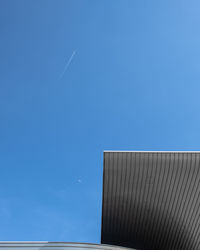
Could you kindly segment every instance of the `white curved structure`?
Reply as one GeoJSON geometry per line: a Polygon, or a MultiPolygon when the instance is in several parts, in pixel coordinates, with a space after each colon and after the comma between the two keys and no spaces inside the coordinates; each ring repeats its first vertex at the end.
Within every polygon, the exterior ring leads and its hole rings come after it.
{"type": "Polygon", "coordinates": [[[47,250],[127,250],[127,248],[120,247],[107,245],[92,244],[80,243],[75,243],[57,242],[0,242],[0,250],[47,250]]]}

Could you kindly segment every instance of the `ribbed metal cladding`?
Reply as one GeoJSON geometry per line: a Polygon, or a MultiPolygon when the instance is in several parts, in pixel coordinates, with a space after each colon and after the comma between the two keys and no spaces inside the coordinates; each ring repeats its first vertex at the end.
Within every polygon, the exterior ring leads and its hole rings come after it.
{"type": "Polygon", "coordinates": [[[104,152],[104,159],[103,201],[102,218],[102,243],[122,246],[144,250],[200,250],[200,152],[104,152]]]}

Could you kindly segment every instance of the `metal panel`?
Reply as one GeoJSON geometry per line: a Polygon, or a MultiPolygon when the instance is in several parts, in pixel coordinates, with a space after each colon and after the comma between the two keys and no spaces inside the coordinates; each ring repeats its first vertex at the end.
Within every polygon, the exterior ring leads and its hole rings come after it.
{"type": "Polygon", "coordinates": [[[102,227],[102,243],[130,247],[134,247],[141,250],[200,250],[200,152],[111,152],[104,152],[104,169],[103,192],[102,227]]]}
{"type": "Polygon", "coordinates": [[[0,242],[0,250],[129,250],[126,248],[117,247],[105,245],[92,244],[76,243],[56,242],[0,242]]]}

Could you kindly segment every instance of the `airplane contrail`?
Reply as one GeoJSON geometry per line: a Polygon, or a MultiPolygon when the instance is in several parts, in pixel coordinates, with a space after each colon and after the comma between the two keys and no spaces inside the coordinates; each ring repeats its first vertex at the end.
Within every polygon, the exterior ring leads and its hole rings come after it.
{"type": "Polygon", "coordinates": [[[64,69],[59,78],[60,79],[63,77],[66,71],[70,65],[70,64],[72,61],[76,53],[76,50],[74,50],[71,56],[67,62],[64,69]]]}

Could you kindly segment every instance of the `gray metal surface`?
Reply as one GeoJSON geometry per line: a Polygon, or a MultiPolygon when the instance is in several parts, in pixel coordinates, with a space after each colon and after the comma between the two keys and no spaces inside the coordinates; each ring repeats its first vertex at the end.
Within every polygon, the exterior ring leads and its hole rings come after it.
{"type": "Polygon", "coordinates": [[[129,249],[114,246],[102,245],[95,244],[77,243],[56,242],[0,242],[0,250],[21,250],[19,249],[26,250],[127,250],[129,249]]]}
{"type": "Polygon", "coordinates": [[[200,152],[104,152],[104,158],[103,202],[102,215],[102,243],[130,247],[134,247],[141,250],[200,250],[200,152]]]}

